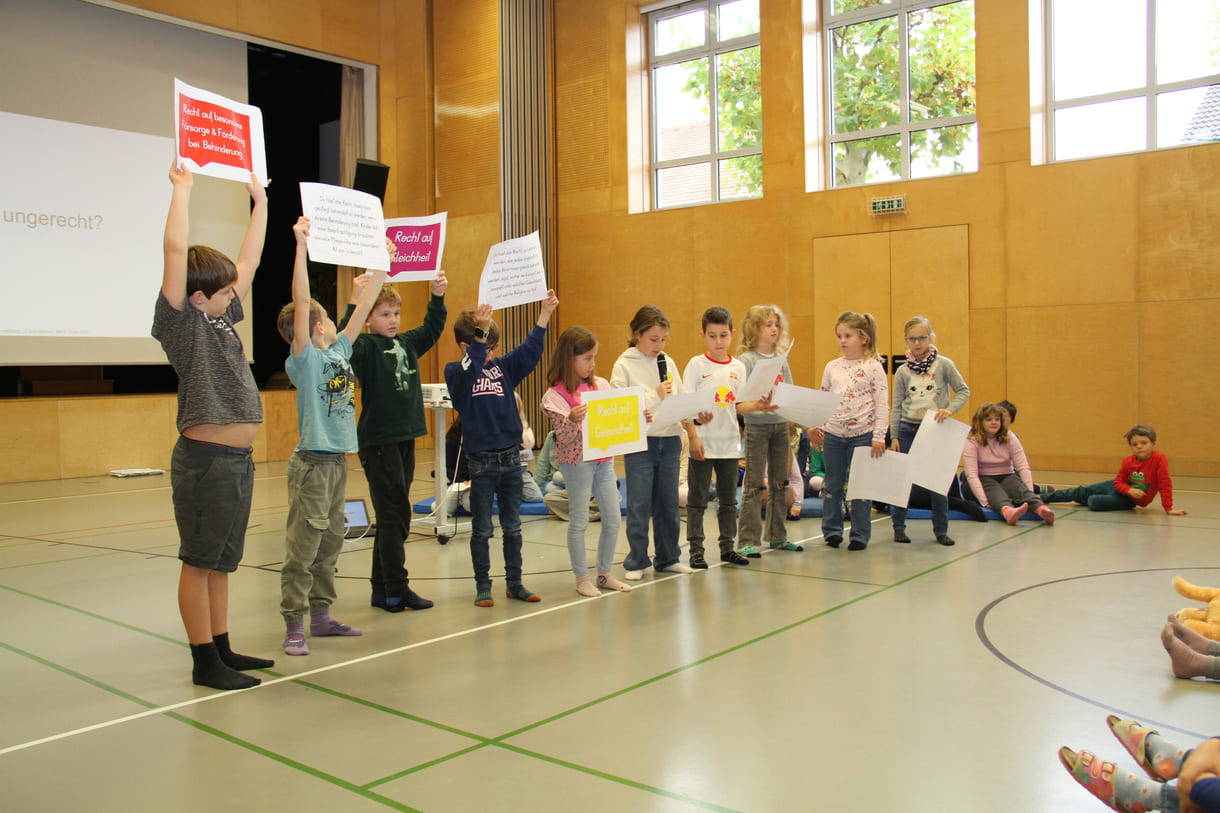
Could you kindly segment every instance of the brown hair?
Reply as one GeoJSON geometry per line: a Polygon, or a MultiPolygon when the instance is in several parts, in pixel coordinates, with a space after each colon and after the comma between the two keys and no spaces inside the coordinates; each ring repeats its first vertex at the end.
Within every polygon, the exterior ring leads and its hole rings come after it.
{"type": "Polygon", "coordinates": [[[550,385],[562,384],[569,393],[574,393],[581,382],[592,385],[592,375],[587,379],[578,379],[575,372],[574,361],[575,357],[589,352],[598,343],[594,333],[582,326],[572,326],[564,330],[557,341],[547,369],[546,380],[550,385]]]}
{"type": "Polygon", "coordinates": [[[1155,429],[1150,425],[1141,425],[1133,426],[1125,435],[1126,441],[1130,444],[1133,437],[1138,436],[1146,437],[1154,444],[1158,441],[1155,429]]]}
{"type": "MultiPolygon", "coordinates": [[[[464,310],[456,317],[453,328],[455,339],[459,344],[463,343],[468,344],[473,343],[475,336],[475,329],[478,325],[475,316],[475,310],[464,310]]],[[[497,347],[500,336],[498,325],[493,320],[487,331],[486,343],[489,351],[497,347]]]]}
{"type": "Polygon", "coordinates": [[[996,438],[1000,443],[1008,443],[1008,427],[1006,419],[1007,411],[996,404],[988,402],[982,405],[976,410],[971,423],[972,428],[971,435],[979,445],[987,445],[987,435],[983,425],[985,419],[993,415],[1000,418],[1000,428],[997,433],[996,438]]]}
{"type": "MultiPolygon", "coordinates": [[[[282,338],[290,345],[294,342],[295,326],[295,303],[289,303],[280,310],[277,319],[277,329],[282,338]]],[[[315,328],[325,315],[325,311],[322,305],[312,298],[310,302],[309,331],[310,342],[312,337],[315,328]]]]}
{"type": "Polygon", "coordinates": [[[877,325],[873,316],[869,313],[861,314],[849,311],[841,313],[836,321],[836,330],[839,325],[845,325],[857,331],[866,341],[865,354],[873,358],[878,358],[877,343],[877,325]]]}
{"type": "Polygon", "coordinates": [[[193,245],[187,249],[187,292],[188,296],[196,291],[202,292],[209,299],[219,290],[236,282],[238,277],[234,263],[223,253],[207,246],[193,245]]]}
{"type": "Polygon", "coordinates": [[[385,283],[380,290],[376,299],[370,311],[370,313],[380,305],[388,303],[394,305],[401,306],[402,302],[401,296],[395,287],[389,283],[385,283]]]}
{"type": "Polygon", "coordinates": [[[654,305],[645,305],[637,311],[630,323],[630,328],[632,335],[628,342],[628,347],[635,347],[638,343],[638,335],[657,325],[670,329],[670,323],[662,311],[654,305]]]}

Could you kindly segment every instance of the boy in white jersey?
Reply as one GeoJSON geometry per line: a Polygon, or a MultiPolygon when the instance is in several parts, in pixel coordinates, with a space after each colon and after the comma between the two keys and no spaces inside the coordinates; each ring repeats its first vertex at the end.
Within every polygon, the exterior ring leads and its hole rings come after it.
{"type": "Polygon", "coordinates": [[[717,488],[720,559],[724,563],[748,566],[749,560],[734,549],[737,532],[737,482],[740,434],[737,418],[736,392],[746,382],[747,374],[744,363],[728,354],[734,334],[730,312],[720,306],[705,310],[702,319],[702,334],[708,352],[691,358],[682,374],[682,379],[692,392],[711,388],[716,392],[712,420],[704,425],[697,421],[684,424],[689,439],[688,488],[686,510],[689,563],[692,568],[705,569],[703,516],[707,505],[713,471],[717,488]]]}

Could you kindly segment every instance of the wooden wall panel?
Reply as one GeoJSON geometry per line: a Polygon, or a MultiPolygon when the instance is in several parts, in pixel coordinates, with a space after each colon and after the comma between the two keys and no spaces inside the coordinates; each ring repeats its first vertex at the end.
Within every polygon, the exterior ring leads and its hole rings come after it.
{"type": "Polygon", "coordinates": [[[117,468],[169,468],[171,448],[164,443],[167,416],[162,395],[145,397],[64,399],[57,402],[60,460],[60,477],[67,478],[99,475],[117,468]]]}
{"type": "Polygon", "coordinates": [[[972,310],[970,317],[969,350],[970,376],[966,380],[971,392],[971,397],[965,408],[954,417],[960,420],[969,423],[976,409],[984,403],[1009,399],[1015,403],[1016,399],[1009,397],[1005,359],[1007,346],[1006,311],[1000,308],[972,310]]]}
{"type": "Polygon", "coordinates": [[[1220,433],[1215,412],[1215,399],[1206,394],[1214,382],[1211,365],[1220,342],[1220,300],[1213,298],[1186,302],[1150,302],[1139,305],[1138,333],[1128,332],[1125,337],[1126,344],[1116,346],[1112,351],[1124,354],[1129,361],[1138,356],[1138,378],[1129,373],[1124,397],[1137,403],[1137,422],[1152,424],[1158,431],[1158,448],[1171,457],[1171,473],[1220,476],[1220,433]]]}
{"type": "Polygon", "coordinates": [[[1123,448],[1122,434],[1139,419],[1138,374],[1134,362],[1139,331],[1137,305],[1125,304],[1028,308],[1009,312],[1007,338],[1007,395],[1020,407],[1020,437],[1035,467],[1087,471],[1114,471],[1123,448]]]}
{"type": "Polygon", "coordinates": [[[870,312],[878,319],[879,332],[887,331],[891,297],[890,292],[891,241],[888,233],[817,238],[813,244],[814,293],[814,330],[813,345],[818,384],[821,380],[821,371],[825,363],[839,356],[835,331],[836,319],[843,311],[870,312]]]}
{"type": "Polygon", "coordinates": [[[1140,164],[1139,179],[1140,221],[1138,231],[1139,249],[1138,296],[1141,301],[1199,298],[1218,299],[1220,292],[1220,228],[1220,144],[1150,153],[1140,164]]]}
{"type": "Polygon", "coordinates": [[[54,479],[60,477],[60,451],[57,410],[48,407],[49,402],[43,399],[31,400],[0,400],[0,422],[7,428],[0,435],[0,458],[7,464],[0,469],[0,482],[54,479]]]}

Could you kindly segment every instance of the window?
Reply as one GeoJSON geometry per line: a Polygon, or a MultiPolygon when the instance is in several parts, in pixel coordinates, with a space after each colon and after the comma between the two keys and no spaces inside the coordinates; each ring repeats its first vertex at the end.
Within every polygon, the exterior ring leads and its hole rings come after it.
{"type": "Polygon", "coordinates": [[[703,0],[663,8],[647,13],[651,111],[651,174],[653,207],[661,208],[762,196],[762,119],[759,0],[703,0]]]}
{"type": "Polygon", "coordinates": [[[1064,160],[1146,150],[1220,139],[1220,0],[1108,0],[1101,14],[1094,0],[1046,0],[1045,16],[1049,114],[1047,124],[1051,160],[1064,160]]]}
{"type": "Polygon", "coordinates": [[[824,0],[826,68],[830,133],[827,142],[830,186],[839,187],[978,171],[978,135],[976,119],[974,1],[940,2],[933,0],[824,0]]]}

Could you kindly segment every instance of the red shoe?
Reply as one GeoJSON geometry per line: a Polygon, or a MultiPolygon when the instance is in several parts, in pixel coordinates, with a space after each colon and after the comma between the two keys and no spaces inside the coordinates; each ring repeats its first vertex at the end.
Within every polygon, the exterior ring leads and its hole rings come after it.
{"type": "Polygon", "coordinates": [[[1028,507],[1028,503],[1024,503],[1017,507],[1005,506],[1001,508],[1001,512],[1006,522],[1011,526],[1015,526],[1019,520],[1025,513],[1028,507]]]}
{"type": "Polygon", "coordinates": [[[1055,515],[1052,509],[1045,505],[1041,505],[1036,510],[1037,515],[1042,518],[1046,525],[1053,525],[1055,520],[1055,515]]]}

